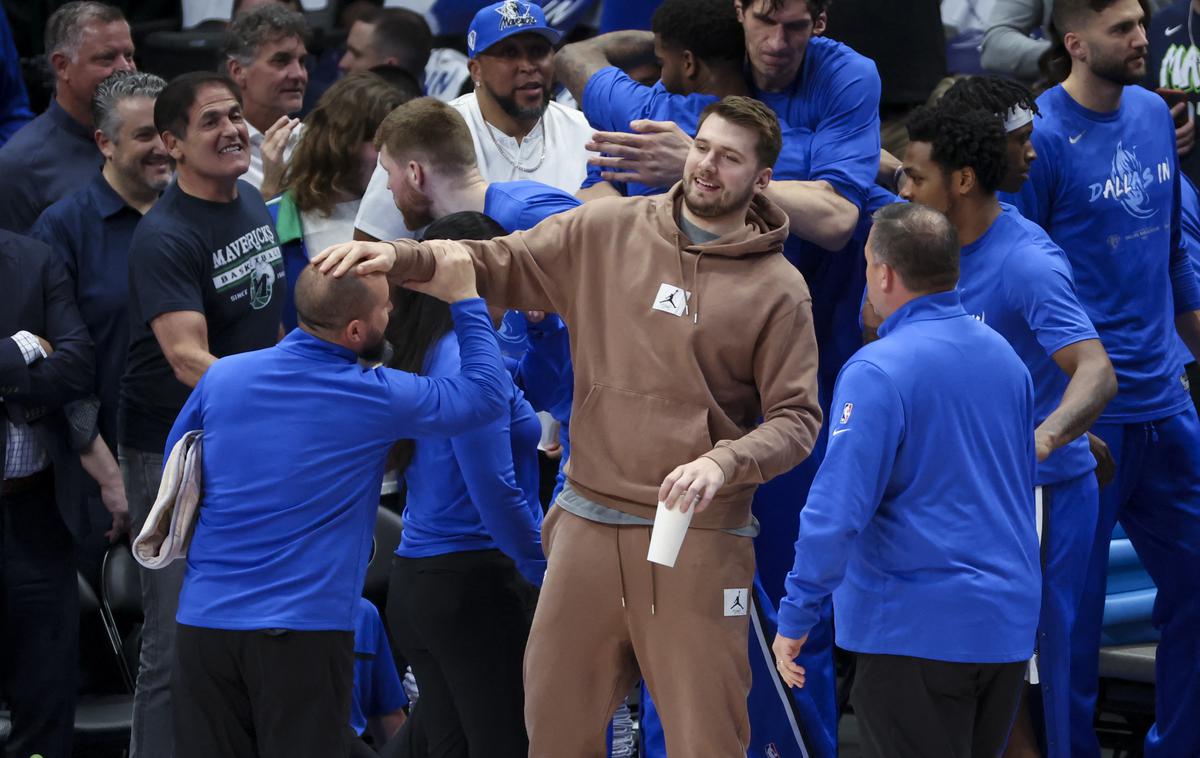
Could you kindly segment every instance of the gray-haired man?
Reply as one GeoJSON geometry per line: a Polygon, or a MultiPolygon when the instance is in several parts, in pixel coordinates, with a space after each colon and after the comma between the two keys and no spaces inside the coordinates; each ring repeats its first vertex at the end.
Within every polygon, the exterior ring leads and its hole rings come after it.
{"type": "Polygon", "coordinates": [[[56,80],[55,96],[48,110],[21,129],[0,150],[0,176],[5,177],[5,192],[0,193],[0,228],[24,234],[47,206],[77,189],[88,181],[101,162],[93,140],[90,104],[96,86],[114,71],[136,69],[133,59],[134,49],[128,25],[119,9],[101,2],[68,2],[52,14],[45,28],[45,49],[56,80]]]}
{"type": "Polygon", "coordinates": [[[303,16],[278,4],[267,4],[255,8],[239,16],[229,27],[224,56],[227,73],[242,91],[245,118],[250,137],[250,168],[242,179],[259,189],[266,199],[279,192],[282,175],[302,129],[299,119],[288,117],[301,109],[308,80],[304,59],[307,54],[305,43],[308,28],[303,16]]]}
{"type": "Polygon", "coordinates": [[[153,120],[154,101],[166,83],[154,74],[118,70],[97,85],[91,109],[95,143],[104,159],[102,168],[76,192],[51,205],[38,218],[29,234],[51,246],[66,266],[83,320],[97,348],[94,393],[99,400],[98,430],[107,446],[99,449],[105,468],[99,473],[100,491],[92,490],[90,514],[96,533],[107,519],[106,510],[113,515],[115,531],[127,523],[123,482],[116,461],[118,393],[128,338],[128,254],[135,227],[169,183],[171,175],[169,158],[153,120]]]}

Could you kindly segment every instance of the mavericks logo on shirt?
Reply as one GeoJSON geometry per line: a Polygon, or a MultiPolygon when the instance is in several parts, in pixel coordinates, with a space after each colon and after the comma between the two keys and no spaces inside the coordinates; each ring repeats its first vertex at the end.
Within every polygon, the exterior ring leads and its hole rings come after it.
{"type": "Polygon", "coordinates": [[[1200,70],[1200,51],[1189,43],[1185,44],[1171,44],[1166,50],[1161,61],[1159,75],[1159,86],[1167,88],[1193,92],[1200,91],[1200,82],[1198,78],[1200,70]]]}
{"type": "Polygon", "coordinates": [[[283,266],[282,257],[274,230],[270,225],[263,225],[249,232],[212,253],[213,272],[212,279],[214,288],[220,293],[230,293],[232,301],[249,296],[251,309],[260,310],[270,303],[275,282],[283,266]]]}
{"type": "Polygon", "coordinates": [[[1156,183],[1168,183],[1171,179],[1171,167],[1168,160],[1161,161],[1154,170],[1148,167],[1143,167],[1136,153],[1136,146],[1127,150],[1122,142],[1118,142],[1111,165],[1110,176],[1103,182],[1092,183],[1089,187],[1090,193],[1089,203],[1093,203],[1101,198],[1117,200],[1130,215],[1138,219],[1147,219],[1157,214],[1157,209],[1150,207],[1149,189],[1156,183]]]}

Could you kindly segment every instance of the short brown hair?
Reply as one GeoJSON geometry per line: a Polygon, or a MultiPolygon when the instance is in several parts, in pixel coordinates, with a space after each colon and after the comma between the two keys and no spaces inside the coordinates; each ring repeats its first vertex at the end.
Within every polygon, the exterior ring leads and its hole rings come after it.
{"type": "Polygon", "coordinates": [[[404,96],[378,75],[368,72],[357,72],[340,79],[328,89],[305,119],[305,127],[286,171],[285,188],[291,191],[297,206],[303,211],[317,211],[328,216],[339,199],[339,192],[357,195],[362,189],[356,187],[359,171],[359,149],[362,143],[372,141],[378,126],[390,111],[404,102],[404,96]]]}
{"type": "Polygon", "coordinates": [[[453,107],[433,97],[420,97],[395,108],[381,123],[375,137],[375,145],[378,150],[386,149],[393,160],[418,154],[438,168],[453,171],[465,171],[476,167],[477,161],[472,136],[465,120],[453,107]]]}
{"type": "Polygon", "coordinates": [[[709,115],[716,115],[733,124],[752,130],[757,134],[756,153],[760,168],[773,167],[782,148],[782,137],[778,119],[772,110],[756,99],[742,96],[727,96],[722,99],[707,106],[701,114],[697,127],[697,133],[709,115]]]}

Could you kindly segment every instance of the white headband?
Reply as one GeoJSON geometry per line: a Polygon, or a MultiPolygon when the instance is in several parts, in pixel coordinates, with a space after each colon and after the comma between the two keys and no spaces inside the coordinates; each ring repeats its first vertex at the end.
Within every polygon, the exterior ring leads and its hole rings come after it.
{"type": "Polygon", "coordinates": [[[1010,133],[1032,122],[1033,118],[1033,112],[1029,109],[1016,104],[1002,115],[1005,131],[1010,133]]]}

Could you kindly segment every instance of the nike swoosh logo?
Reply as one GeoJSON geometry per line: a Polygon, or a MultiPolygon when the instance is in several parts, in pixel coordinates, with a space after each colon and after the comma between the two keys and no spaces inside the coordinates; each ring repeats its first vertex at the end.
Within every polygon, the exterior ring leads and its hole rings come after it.
{"type": "Polygon", "coordinates": [[[1075,144],[1083,137],[1086,132],[1081,132],[1080,134],[1073,136],[1069,136],[1069,144],[1075,144]]]}
{"type": "Polygon", "coordinates": [[[1183,24],[1175,26],[1166,28],[1165,33],[1166,36],[1172,36],[1178,32],[1183,28],[1183,24]]]}
{"type": "Polygon", "coordinates": [[[850,431],[850,429],[846,428],[842,429],[834,430],[831,434],[831,436],[836,436],[843,433],[850,431]]]}

